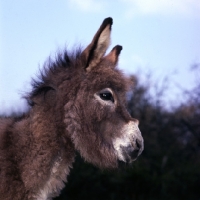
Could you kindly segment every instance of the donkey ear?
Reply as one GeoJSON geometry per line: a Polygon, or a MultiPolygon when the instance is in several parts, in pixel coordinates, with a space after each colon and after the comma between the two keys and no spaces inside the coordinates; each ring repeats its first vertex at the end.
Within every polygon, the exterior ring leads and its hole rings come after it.
{"type": "Polygon", "coordinates": [[[111,28],[113,21],[111,17],[105,19],[93,38],[92,42],[90,43],[82,53],[82,55],[81,55],[86,62],[86,70],[89,71],[99,63],[101,59],[104,55],[110,43],[110,38],[111,28]]]}
{"type": "Polygon", "coordinates": [[[120,53],[122,49],[122,46],[118,45],[116,45],[111,51],[108,55],[104,56],[106,57],[104,58],[113,64],[113,67],[115,67],[118,61],[118,58],[120,53]]]}

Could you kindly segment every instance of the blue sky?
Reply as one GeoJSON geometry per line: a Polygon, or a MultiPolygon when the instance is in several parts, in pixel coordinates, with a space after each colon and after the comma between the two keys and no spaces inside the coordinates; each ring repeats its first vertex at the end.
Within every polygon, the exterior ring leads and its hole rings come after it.
{"type": "Polygon", "coordinates": [[[57,50],[61,50],[66,47],[73,48],[74,44],[81,43],[84,47],[90,42],[94,34],[105,17],[112,17],[114,21],[112,32],[112,43],[110,48],[117,44],[123,45],[123,50],[120,57],[119,68],[124,70],[125,74],[130,74],[140,71],[141,77],[150,70],[155,78],[161,80],[164,76],[169,76],[169,92],[165,101],[176,101],[180,95],[176,85],[189,89],[193,86],[194,78],[193,74],[188,70],[193,63],[200,63],[200,0],[194,0],[97,0],[19,0],[15,1],[9,0],[4,1],[0,0],[0,108],[0,114],[11,110],[23,110],[24,103],[21,97],[23,93],[30,90],[30,83],[31,77],[35,77],[39,69],[49,56],[54,56],[57,50]]]}

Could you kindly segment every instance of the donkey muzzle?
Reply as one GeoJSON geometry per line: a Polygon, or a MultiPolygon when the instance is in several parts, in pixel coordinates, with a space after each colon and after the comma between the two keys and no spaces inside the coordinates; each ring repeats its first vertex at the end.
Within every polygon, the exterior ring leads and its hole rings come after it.
{"type": "Polygon", "coordinates": [[[123,127],[121,131],[122,135],[114,140],[113,145],[115,149],[116,155],[119,161],[130,163],[135,160],[137,159],[137,158],[142,152],[144,148],[143,142],[143,138],[140,131],[138,127],[138,124],[133,121],[131,121],[123,127]]]}
{"type": "Polygon", "coordinates": [[[138,139],[136,139],[136,141],[131,144],[127,146],[121,146],[122,155],[124,159],[125,162],[130,163],[133,161],[135,161],[140,154],[142,153],[143,149],[143,141],[142,141],[138,139]]]}

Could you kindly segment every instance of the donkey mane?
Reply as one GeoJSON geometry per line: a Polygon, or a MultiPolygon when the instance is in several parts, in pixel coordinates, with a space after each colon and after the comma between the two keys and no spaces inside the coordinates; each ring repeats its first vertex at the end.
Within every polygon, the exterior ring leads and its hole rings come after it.
{"type": "Polygon", "coordinates": [[[61,82],[66,79],[66,76],[69,70],[77,66],[81,66],[81,62],[82,62],[80,58],[81,57],[82,49],[81,47],[77,47],[77,48],[71,51],[70,51],[66,49],[61,52],[57,53],[54,60],[50,57],[48,59],[44,64],[42,68],[40,69],[39,74],[36,78],[32,78],[31,87],[32,85],[32,91],[25,96],[25,97],[28,101],[29,105],[33,106],[32,105],[30,101],[30,99],[42,92],[46,93],[45,92],[51,89],[53,89],[51,86],[53,81],[57,81],[59,80],[61,82]],[[63,74],[63,72],[65,69],[67,73],[63,74]]]}

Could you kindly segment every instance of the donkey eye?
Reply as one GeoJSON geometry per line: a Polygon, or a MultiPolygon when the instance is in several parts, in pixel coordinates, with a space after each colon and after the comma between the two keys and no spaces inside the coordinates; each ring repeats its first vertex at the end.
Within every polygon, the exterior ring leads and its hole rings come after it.
{"type": "Polygon", "coordinates": [[[109,92],[103,92],[99,94],[100,98],[105,101],[112,101],[114,104],[114,99],[112,94],[109,92]]]}

